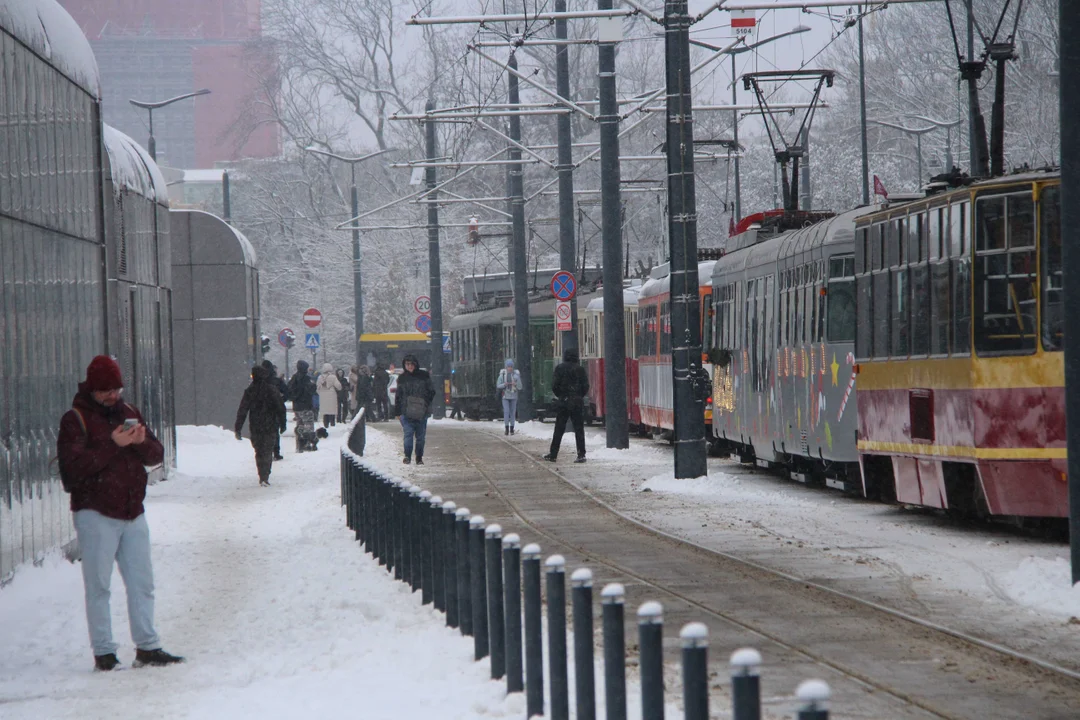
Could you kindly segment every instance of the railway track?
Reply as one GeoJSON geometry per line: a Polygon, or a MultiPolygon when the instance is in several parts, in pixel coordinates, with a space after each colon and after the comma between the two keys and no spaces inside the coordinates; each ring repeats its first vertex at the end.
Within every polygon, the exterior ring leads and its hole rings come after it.
{"type": "MultiPolygon", "coordinates": [[[[789,711],[789,695],[801,679],[813,676],[827,680],[834,689],[834,717],[869,718],[1080,718],[1080,674],[1070,669],[763,565],[690,543],[632,519],[523,449],[521,440],[511,443],[484,429],[469,430],[433,425],[429,434],[430,457],[439,457],[439,473],[424,472],[425,486],[542,545],[545,554],[562,553],[570,563],[592,567],[599,584],[615,580],[626,584],[630,608],[647,599],[661,599],[670,628],[692,620],[704,620],[710,626],[715,696],[723,704],[727,654],[739,647],[752,646],[762,651],[766,664],[762,672],[766,711],[779,718],[789,711]]],[[[677,684],[677,674],[671,673],[669,687],[677,684]]],[[[535,453],[536,441],[525,446],[535,453]]]]}

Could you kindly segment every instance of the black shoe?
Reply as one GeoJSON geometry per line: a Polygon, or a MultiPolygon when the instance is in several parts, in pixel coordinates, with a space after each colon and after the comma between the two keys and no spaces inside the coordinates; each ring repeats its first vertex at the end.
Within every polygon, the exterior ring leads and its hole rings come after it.
{"type": "Polygon", "coordinates": [[[416,459],[416,465],[424,465],[424,462],[422,458],[418,456],[416,459]]]}
{"type": "Polygon", "coordinates": [[[268,480],[260,480],[260,486],[263,487],[270,487],[270,484],[268,480]]]}
{"type": "Polygon", "coordinates": [[[513,426],[511,426],[509,430],[509,435],[513,435],[515,434],[515,430],[513,426]]]}
{"type": "Polygon", "coordinates": [[[109,654],[95,656],[95,671],[110,671],[117,667],[120,663],[116,655],[111,653],[109,654]]]}
{"type": "Polygon", "coordinates": [[[159,667],[177,663],[182,663],[186,660],[182,657],[172,655],[160,648],[152,650],[136,649],[136,658],[132,666],[136,668],[147,666],[155,666],[159,667]]]}
{"type": "Polygon", "coordinates": [[[409,457],[404,457],[402,462],[407,465],[410,464],[411,464],[411,458],[409,457]]]}
{"type": "Polygon", "coordinates": [[[556,462],[557,456],[553,455],[549,453],[542,456],[542,459],[546,460],[550,462],[556,462]]]}
{"type": "Polygon", "coordinates": [[[275,454],[274,456],[274,460],[276,461],[280,461],[284,459],[284,457],[283,456],[279,454],[275,454]]]}
{"type": "Polygon", "coordinates": [[[511,432],[509,426],[506,426],[504,429],[504,435],[510,435],[511,432]]]}
{"type": "Polygon", "coordinates": [[[585,463],[587,458],[583,455],[578,455],[574,462],[577,463],[585,463]]]}

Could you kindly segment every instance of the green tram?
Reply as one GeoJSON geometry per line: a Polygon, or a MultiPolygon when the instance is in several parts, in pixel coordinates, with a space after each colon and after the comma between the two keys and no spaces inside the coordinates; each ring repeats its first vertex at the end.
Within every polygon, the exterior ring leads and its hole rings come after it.
{"type": "MultiPolygon", "coordinates": [[[[450,321],[452,383],[465,416],[471,419],[496,419],[502,417],[502,407],[496,388],[497,377],[508,357],[516,361],[515,307],[511,304],[506,306],[488,306],[462,312],[450,321]]],[[[532,350],[532,401],[538,420],[555,415],[551,390],[552,375],[558,360],[555,356],[554,299],[549,297],[529,302],[529,331],[532,350]]],[[[578,302],[587,304],[591,295],[579,297],[578,302]]]]}

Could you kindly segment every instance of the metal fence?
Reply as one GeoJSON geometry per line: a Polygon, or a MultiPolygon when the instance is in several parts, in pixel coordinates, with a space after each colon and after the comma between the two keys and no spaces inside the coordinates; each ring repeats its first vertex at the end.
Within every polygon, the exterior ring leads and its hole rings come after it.
{"type": "MultiPolygon", "coordinates": [[[[560,554],[543,560],[539,544],[522,545],[518,534],[503,534],[503,528],[414,484],[386,473],[363,460],[364,417],[355,421],[341,459],[341,498],[346,510],[346,522],[364,548],[389,573],[421,594],[421,601],[444,613],[447,626],[473,638],[475,660],[490,657],[491,679],[505,681],[507,693],[526,692],[527,717],[543,716],[556,720],[570,719],[568,671],[566,562],[560,554]],[[545,582],[548,656],[546,674],[543,659],[541,576],[545,582]],[[544,683],[549,685],[550,707],[545,710],[544,683]]],[[[579,720],[595,720],[593,575],[586,567],[571,574],[570,604],[572,611],[575,717],[579,720]]],[[[625,589],[614,582],[600,591],[606,720],[625,720],[627,713],[625,619],[625,589]]],[[[642,720],[664,719],[663,606],[657,601],[643,603],[637,611],[642,720]]],[[[709,716],[708,629],[703,623],[691,622],[680,630],[684,720],[706,720],[709,716]]],[[[730,656],[733,720],[759,720],[761,716],[760,676],[761,654],[745,647],[730,656]]],[[[830,689],[822,680],[808,680],[797,688],[798,720],[827,720],[830,689]]]]}

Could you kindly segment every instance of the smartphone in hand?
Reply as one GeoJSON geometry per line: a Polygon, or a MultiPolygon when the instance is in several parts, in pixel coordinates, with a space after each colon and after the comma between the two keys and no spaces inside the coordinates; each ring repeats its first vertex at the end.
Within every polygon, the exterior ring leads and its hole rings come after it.
{"type": "Polygon", "coordinates": [[[124,420],[123,426],[125,430],[130,430],[138,426],[139,422],[136,418],[128,418],[124,420]]]}

